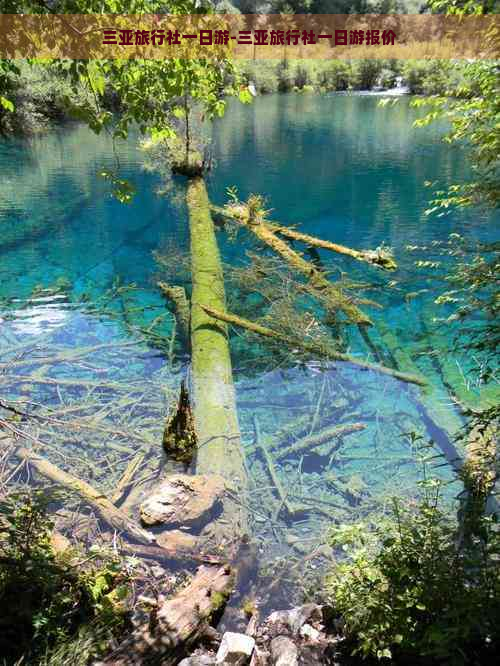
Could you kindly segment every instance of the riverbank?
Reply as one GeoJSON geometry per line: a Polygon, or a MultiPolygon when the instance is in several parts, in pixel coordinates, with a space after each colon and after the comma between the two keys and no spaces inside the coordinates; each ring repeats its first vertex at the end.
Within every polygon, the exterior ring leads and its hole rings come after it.
{"type": "Polygon", "coordinates": [[[297,91],[323,93],[345,91],[368,91],[373,90],[384,91],[403,86],[408,94],[446,94],[447,90],[456,88],[461,78],[460,67],[452,61],[434,60],[334,60],[322,61],[309,59],[294,60],[250,60],[239,62],[239,68],[244,78],[249,84],[253,84],[257,92],[261,94],[297,91]]]}
{"type": "MultiPolygon", "coordinates": [[[[280,92],[324,93],[354,91],[388,91],[395,89],[415,95],[447,94],[448,90],[456,89],[462,78],[460,65],[453,61],[435,60],[333,60],[325,61],[292,59],[288,60],[245,60],[236,62],[235,74],[257,94],[266,94],[280,92]]],[[[0,108],[0,135],[31,135],[46,131],[71,119],[80,118],[74,109],[90,108],[95,102],[91,92],[82,83],[76,90],[60,79],[60,73],[43,66],[26,66],[21,63],[18,74],[10,73],[7,91],[14,108],[0,108]]],[[[110,95],[105,95],[102,110],[116,112],[116,100],[110,95]]],[[[234,85],[236,77],[232,74],[226,82],[227,86],[234,85]]]]}

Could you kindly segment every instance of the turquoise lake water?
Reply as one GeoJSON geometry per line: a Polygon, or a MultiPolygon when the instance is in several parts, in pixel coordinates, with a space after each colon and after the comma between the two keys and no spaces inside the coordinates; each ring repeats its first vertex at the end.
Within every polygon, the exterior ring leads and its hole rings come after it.
{"type": "MultiPolygon", "coordinates": [[[[431,381],[431,390],[423,397],[418,388],[352,366],[287,363],[253,372],[234,332],[232,342],[240,423],[246,447],[254,443],[256,418],[263,436],[273,441],[279,430],[301,418],[305,434],[315,425],[360,422],[366,429],[345,438],[339,451],[323,449],[279,462],[276,467],[294,502],[311,509],[294,522],[281,515],[270,525],[277,499],[261,459],[248,456],[257,486],[251,499],[262,558],[285,556],[294,539],[318,544],[336,512],[339,520],[358,519],[397,493],[412,499],[422,473],[407,435],[411,431],[446,448],[462,421],[435,359],[451,347],[452,326],[436,326],[433,319],[450,314],[433,304],[434,273],[415,265],[421,254],[408,251],[408,245],[432,246],[453,231],[476,239],[493,240],[499,220],[475,209],[442,217],[425,217],[431,192],[423,183],[436,181],[445,186],[468,176],[464,150],[441,143],[442,128],[413,129],[416,113],[405,99],[381,109],[375,96],[290,94],[260,97],[249,107],[230,102],[225,118],[215,123],[212,136],[213,168],[207,181],[212,201],[223,204],[227,186],[236,186],[242,198],[256,192],[266,196],[273,219],[298,226],[304,232],[356,248],[366,249],[385,244],[393,248],[400,269],[390,275],[347,258],[320,253],[335,277],[344,274],[377,287],[373,296],[384,308],[367,310],[378,325],[372,339],[387,355],[402,350],[431,381]]],[[[169,358],[172,320],[154,283],[159,272],[152,252],[175,248],[183,258],[188,248],[188,230],[182,181],[175,182],[166,196],[159,196],[161,177],[143,170],[144,156],[133,139],[117,147],[121,173],[139,188],[132,205],[122,205],[109,196],[108,186],[96,173],[115,167],[111,140],[74,125],[31,140],[0,140],[0,356],[4,398],[69,409],[82,400],[91,406],[90,389],[109,405],[119,395],[122,401],[107,422],[116,428],[132,416],[124,396],[141,395],[134,404],[135,427],[142,427],[150,443],[159,442],[168,399],[178,387],[185,358],[169,358]],[[33,357],[57,356],[57,351],[101,345],[90,357],[76,361],[37,362],[33,357]],[[132,342],[119,353],[108,345],[132,342]],[[119,286],[133,283],[134,291],[118,292],[119,286]]],[[[81,463],[81,473],[98,482],[122,473],[128,458],[106,448],[93,447],[91,457],[100,469],[81,463]]],[[[476,399],[480,391],[472,382],[478,359],[449,355],[448,366],[476,399]]],[[[53,441],[73,456],[87,455],[85,432],[75,429],[53,441]]],[[[218,235],[225,261],[240,262],[247,248],[243,240],[230,243],[222,232],[218,235]]],[[[361,359],[375,360],[355,330],[348,339],[349,351],[361,359]]],[[[181,284],[189,278],[180,259],[169,270],[181,284]]],[[[435,473],[452,480],[449,466],[435,473]]],[[[127,444],[126,436],[112,435],[113,442],[127,444]]],[[[450,498],[458,489],[450,486],[450,498]]]]}

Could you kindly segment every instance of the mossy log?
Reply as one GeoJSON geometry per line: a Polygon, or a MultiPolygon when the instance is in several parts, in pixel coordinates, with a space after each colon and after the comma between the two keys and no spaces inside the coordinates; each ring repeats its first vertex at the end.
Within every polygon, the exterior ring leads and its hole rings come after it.
{"type": "Polygon", "coordinates": [[[154,543],[155,537],[140,527],[120,510],[102,493],[96,490],[87,483],[60,469],[34,451],[21,446],[14,445],[12,452],[16,457],[27,462],[43,476],[71,491],[79,495],[83,501],[90,505],[105,522],[118,531],[124,532],[131,538],[139,543],[148,545],[154,543]]]}
{"type": "Polygon", "coordinates": [[[165,666],[176,664],[186,651],[208,633],[212,617],[222,610],[232,591],[234,583],[234,576],[229,566],[218,567],[210,566],[201,566],[190,583],[173,598],[166,601],[154,612],[154,621],[149,621],[135,629],[131,637],[127,639],[110,655],[101,664],[108,666],[142,666],[146,664],[161,664],[165,666]]]}
{"type": "Polygon", "coordinates": [[[191,332],[193,411],[198,444],[197,448],[196,469],[199,474],[218,474],[224,477],[230,486],[236,489],[246,487],[246,477],[236,405],[227,327],[223,321],[210,315],[206,308],[212,308],[219,312],[225,312],[225,293],[222,266],[216,239],[205,182],[202,178],[195,178],[188,181],[187,200],[190,228],[192,286],[191,309],[191,332]]]}
{"type": "Polygon", "coordinates": [[[346,255],[364,263],[368,263],[389,271],[397,270],[397,264],[390,253],[382,248],[378,248],[375,250],[356,250],[345,246],[321,239],[299,232],[292,228],[279,224],[266,221],[268,228],[275,233],[290,239],[299,241],[315,248],[319,248],[346,255]]]}
{"type": "Polygon", "coordinates": [[[157,284],[170,306],[172,312],[176,319],[181,339],[186,346],[189,346],[190,336],[190,304],[184,288],[179,286],[172,286],[160,281],[157,284]]]}
{"type": "Polygon", "coordinates": [[[324,272],[320,270],[312,263],[304,259],[302,255],[294,250],[274,232],[269,224],[261,218],[250,219],[244,205],[232,205],[224,207],[211,206],[213,211],[224,217],[228,217],[244,225],[261,241],[282,257],[298,272],[305,276],[314,293],[320,297],[329,312],[335,314],[341,310],[350,322],[358,324],[371,325],[371,321],[353,302],[351,298],[343,293],[342,289],[328,281],[324,272]]]}
{"type": "Polygon", "coordinates": [[[361,361],[347,354],[323,348],[318,346],[313,343],[307,343],[302,340],[289,338],[273,330],[232,314],[222,311],[210,306],[203,306],[203,310],[208,314],[217,319],[246,329],[254,333],[281,341],[289,347],[301,349],[305,352],[332,360],[346,362],[350,363],[365,370],[369,370],[388,375],[405,382],[416,384],[422,386],[426,385],[426,381],[422,376],[414,375],[403,372],[378,364],[361,361]]]}

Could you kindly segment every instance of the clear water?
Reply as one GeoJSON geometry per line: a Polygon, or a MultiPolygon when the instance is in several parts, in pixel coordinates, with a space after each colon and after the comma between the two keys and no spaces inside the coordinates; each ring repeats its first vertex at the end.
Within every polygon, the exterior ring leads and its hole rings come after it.
{"type": "MultiPolygon", "coordinates": [[[[285,556],[294,540],[314,546],[333,520],[354,520],[385,504],[395,492],[413,498],[423,471],[405,433],[412,431],[445,445],[462,423],[431,351],[443,353],[451,345],[452,329],[432,326],[433,317],[447,314],[433,304],[433,274],[414,265],[419,256],[406,250],[407,245],[430,245],[454,231],[485,240],[492,239],[498,221],[477,210],[431,218],[424,216],[430,194],[423,182],[453,183],[467,175],[463,150],[441,143],[442,128],[412,129],[416,113],[403,98],[394,106],[379,108],[376,97],[290,95],[261,96],[248,108],[232,102],[223,120],[215,122],[212,147],[216,165],[208,180],[212,201],[223,204],[226,187],[235,185],[242,197],[255,192],[266,195],[274,219],[299,226],[305,232],[356,248],[374,248],[383,243],[392,247],[401,268],[390,276],[343,257],[323,257],[336,272],[387,287],[378,298],[385,309],[369,311],[371,316],[390,330],[392,343],[403,349],[431,380],[432,390],[424,398],[416,387],[341,364],[273,367],[256,375],[239,352],[237,334],[232,337],[240,423],[246,446],[252,447],[256,417],[264,437],[275,438],[277,431],[298,418],[317,414],[317,423],[362,422],[367,428],[346,438],[335,456],[323,450],[285,460],[276,468],[295,503],[324,508],[324,512],[306,511],[294,522],[281,515],[272,523],[277,501],[262,460],[249,454],[249,465],[257,483],[250,501],[262,559],[285,556]],[[338,480],[362,493],[338,492],[338,480]]],[[[109,196],[108,186],[96,173],[114,166],[113,146],[106,136],[95,137],[84,127],[73,126],[30,140],[0,141],[0,360],[3,374],[0,380],[2,397],[61,408],[86,404],[82,419],[103,412],[93,402],[94,398],[108,406],[104,426],[116,430],[129,426],[129,433],[108,435],[116,446],[110,451],[105,437],[88,448],[85,431],[74,428],[58,436],[41,428],[39,437],[52,440],[54,461],[71,469],[72,456],[79,458],[81,474],[112,489],[133,453],[135,440],[159,448],[167,402],[180,383],[180,364],[168,357],[172,322],[155,285],[154,251],[173,244],[183,253],[188,248],[188,229],[181,180],[163,198],[155,193],[162,185],[159,176],[143,171],[143,156],[133,139],[116,147],[122,175],[138,185],[138,194],[131,205],[122,205],[109,196]],[[102,345],[88,357],[57,361],[58,351],[102,345]],[[36,288],[54,289],[27,300],[36,288]],[[123,293],[116,288],[133,283],[136,287],[123,293]],[[111,344],[138,343],[115,350],[111,344]],[[33,357],[56,357],[42,364],[33,357]],[[54,378],[66,380],[58,389],[54,378]]],[[[240,262],[247,248],[240,242],[232,243],[219,234],[225,261],[240,262]]],[[[465,385],[476,361],[456,356],[450,361],[465,385]]],[[[355,332],[349,340],[350,351],[362,358],[373,358],[355,332]]],[[[448,466],[434,471],[447,481],[454,477],[448,466]]],[[[178,281],[187,280],[180,265],[178,281]]],[[[458,488],[450,485],[448,493],[451,498],[458,488]]],[[[385,344],[375,332],[375,343],[385,344]]]]}

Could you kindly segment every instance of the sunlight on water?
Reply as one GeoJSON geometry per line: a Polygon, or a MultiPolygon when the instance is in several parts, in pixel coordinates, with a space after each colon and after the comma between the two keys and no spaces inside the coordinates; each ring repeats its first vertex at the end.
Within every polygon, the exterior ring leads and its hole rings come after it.
{"type": "MultiPolygon", "coordinates": [[[[274,95],[257,99],[250,108],[231,103],[223,123],[214,125],[212,148],[216,165],[209,178],[209,191],[216,204],[224,203],[226,187],[236,185],[242,198],[256,192],[266,195],[273,219],[298,226],[305,232],[359,249],[392,246],[400,269],[390,276],[345,257],[320,255],[336,278],[345,273],[353,280],[369,283],[382,309],[369,310],[378,327],[372,338],[384,361],[403,358],[431,380],[427,391],[348,364],[301,364],[292,357],[279,369],[261,356],[257,370],[234,332],[232,343],[240,423],[254,484],[249,499],[262,558],[282,556],[301,543],[318,544],[332,520],[353,520],[388,507],[393,494],[414,499],[422,472],[411,432],[422,442],[435,441],[434,455],[446,449],[463,422],[450,396],[449,380],[460,386],[471,404],[480,397],[480,387],[469,386],[466,378],[476,359],[450,356],[444,365],[436,362],[450,347],[453,330],[433,321],[447,313],[433,303],[434,275],[415,266],[420,256],[407,250],[407,245],[426,245],[446,239],[451,230],[487,240],[493,226],[478,210],[432,219],[424,215],[430,194],[423,182],[451,183],[465,175],[461,150],[441,144],[439,129],[414,130],[411,125],[416,116],[405,98],[382,110],[373,96],[274,95]],[[309,449],[293,450],[293,445],[319,428],[354,425],[359,428],[309,449]],[[286,495],[279,498],[256,442],[256,430],[272,452],[286,495]],[[295,517],[286,516],[286,505],[294,507],[295,517]]],[[[178,181],[168,197],[155,196],[160,180],[142,169],[143,158],[133,139],[118,148],[122,176],[133,181],[140,193],[129,207],[112,199],[98,172],[114,166],[113,146],[105,136],[96,137],[82,127],[74,126],[28,141],[12,140],[0,142],[0,353],[3,397],[65,410],[89,419],[105,413],[109,440],[87,439],[83,429],[57,435],[40,427],[39,438],[52,438],[51,456],[62,465],[79,456],[81,474],[111,490],[133,454],[135,442],[147,447],[150,477],[156,468],[166,410],[179,385],[186,358],[173,355],[173,320],[155,284],[158,271],[152,252],[174,244],[180,255],[188,250],[186,211],[174,198],[184,186],[178,181]]],[[[218,235],[225,261],[241,263],[249,246],[242,241],[230,242],[222,233],[218,235]]],[[[354,328],[348,339],[349,352],[361,359],[378,360],[354,328]]],[[[435,470],[445,481],[454,479],[449,465],[435,470]]],[[[445,491],[452,499],[459,489],[456,483],[445,491]]]]}

